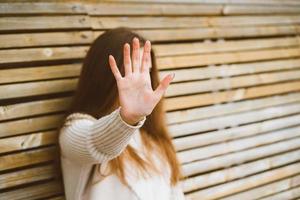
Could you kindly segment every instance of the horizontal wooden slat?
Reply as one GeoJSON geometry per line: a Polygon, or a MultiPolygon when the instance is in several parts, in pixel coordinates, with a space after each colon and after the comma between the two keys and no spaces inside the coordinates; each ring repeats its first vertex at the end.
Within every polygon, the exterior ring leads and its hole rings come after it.
{"type": "Polygon", "coordinates": [[[165,56],[182,55],[194,54],[215,53],[219,53],[229,51],[235,51],[256,50],[270,48],[287,47],[300,46],[300,39],[297,37],[282,37],[278,38],[264,38],[254,39],[232,40],[234,41],[228,40],[218,40],[216,41],[206,40],[203,42],[174,43],[166,44],[154,44],[152,48],[156,51],[154,52],[161,57],[165,56]]]}
{"type": "Polygon", "coordinates": [[[12,136],[24,133],[35,132],[49,129],[58,127],[56,126],[61,123],[65,116],[62,114],[55,114],[57,115],[41,116],[43,117],[28,118],[12,121],[0,123],[0,137],[12,136]]]}
{"type": "Polygon", "coordinates": [[[255,160],[277,154],[295,149],[299,149],[300,145],[300,137],[294,138],[267,145],[261,146],[243,151],[239,152],[235,152],[233,153],[215,157],[208,159],[198,161],[186,164],[182,166],[184,176],[189,176],[201,173],[203,173],[222,168],[227,168],[234,165],[239,165],[243,163],[255,160]]]}
{"type": "Polygon", "coordinates": [[[0,50],[0,56],[7,59],[2,59],[0,60],[0,64],[6,63],[29,62],[39,61],[54,60],[62,60],[75,59],[79,59],[83,58],[88,50],[88,47],[82,46],[78,46],[76,47],[63,47],[43,48],[21,49],[0,50]]]}
{"type": "Polygon", "coordinates": [[[300,53],[300,47],[296,47],[294,48],[290,48],[266,50],[262,50],[242,52],[234,52],[215,54],[189,55],[164,57],[157,59],[157,63],[161,70],[162,69],[179,68],[195,66],[200,66],[214,64],[223,64],[235,62],[242,62],[253,61],[266,60],[278,58],[284,58],[299,57],[300,53]]]}
{"type": "Polygon", "coordinates": [[[43,81],[27,83],[22,83],[7,85],[0,85],[0,97],[3,93],[3,97],[8,99],[11,98],[30,96],[55,93],[72,91],[76,88],[78,80],[77,78],[73,78],[71,79],[59,80],[47,81],[43,81]]]}
{"type": "Polygon", "coordinates": [[[298,7],[284,6],[276,7],[268,6],[242,5],[225,5],[205,4],[160,4],[160,5],[152,3],[150,4],[145,4],[138,2],[134,4],[126,3],[118,4],[120,3],[110,2],[112,3],[91,4],[87,6],[87,12],[91,15],[222,15],[220,14],[226,15],[249,14],[270,14],[274,13],[279,14],[291,14],[300,13],[300,9],[298,7]]]}
{"type": "MultiPolygon", "coordinates": [[[[193,177],[182,181],[183,188],[185,192],[189,192],[195,190],[211,186],[227,182],[234,180],[265,171],[292,163],[300,160],[300,150],[297,150],[289,152],[269,157],[255,161],[243,164],[229,168],[220,170],[213,172],[193,177]]],[[[295,183],[290,185],[295,187],[296,183],[295,183]]],[[[247,199],[244,195],[243,198],[238,199],[247,199]]]]}
{"type": "Polygon", "coordinates": [[[40,183],[40,184],[27,187],[21,188],[6,192],[3,192],[0,197],[0,200],[14,199],[15,200],[27,200],[38,199],[42,199],[63,193],[63,188],[62,181],[60,180],[58,181],[53,181],[44,183],[40,183]]]}
{"type": "Polygon", "coordinates": [[[238,26],[251,26],[256,25],[260,26],[263,25],[296,24],[300,22],[300,18],[299,15],[283,15],[281,16],[240,16],[218,17],[160,17],[103,17],[91,17],[91,23],[93,29],[107,29],[116,28],[122,26],[126,26],[132,28],[140,29],[145,28],[184,28],[207,27],[220,27],[231,26],[229,27],[238,26]]]}
{"type": "MultiPolygon", "coordinates": [[[[223,41],[216,43],[197,43],[195,42],[191,44],[173,44],[165,45],[156,44],[157,47],[154,47],[160,55],[172,55],[179,54],[175,52],[195,53],[198,51],[200,53],[216,52],[223,51],[223,49],[233,50],[237,48],[250,49],[261,48],[266,45],[270,45],[267,47],[278,46],[285,46],[299,44],[299,40],[296,38],[281,38],[275,39],[273,38],[269,39],[265,38],[265,39],[246,40],[237,42],[223,41]]],[[[93,39],[92,36],[93,36],[92,32],[88,31],[70,31],[66,32],[34,33],[4,34],[0,35],[0,48],[17,47],[25,47],[53,45],[74,44],[82,44],[91,43],[93,39]]]]}
{"type": "Polygon", "coordinates": [[[249,99],[266,96],[285,93],[289,92],[300,91],[300,81],[294,81],[294,82],[274,84],[272,85],[253,87],[239,89],[235,90],[205,94],[201,94],[191,95],[180,97],[170,98],[166,99],[166,110],[173,110],[193,107],[213,104],[217,104],[225,102],[230,102],[249,99]]]}
{"type": "Polygon", "coordinates": [[[56,147],[51,146],[53,147],[50,147],[39,149],[27,151],[19,153],[11,154],[3,156],[0,156],[0,171],[2,171],[10,169],[14,169],[19,167],[23,167],[31,165],[45,162],[53,160],[55,157],[56,147]]]}
{"type": "Polygon", "coordinates": [[[195,192],[187,195],[187,199],[200,199],[198,198],[207,199],[211,199],[220,198],[224,196],[228,195],[245,190],[250,188],[255,187],[281,179],[289,176],[294,175],[300,172],[300,163],[297,163],[287,166],[276,169],[263,173],[248,177],[244,178],[244,179],[231,182],[226,184],[213,187],[195,192]]]}
{"type": "Polygon", "coordinates": [[[183,81],[189,81],[205,79],[211,78],[226,77],[248,74],[264,72],[281,71],[281,70],[298,69],[300,66],[300,59],[289,59],[285,60],[275,60],[258,62],[244,63],[231,64],[227,64],[216,66],[211,65],[207,67],[195,68],[179,69],[159,71],[159,75],[161,79],[165,76],[170,73],[174,73],[176,74],[171,84],[176,82],[183,81]]]}
{"type": "Polygon", "coordinates": [[[31,47],[53,45],[67,45],[88,44],[92,42],[93,38],[93,33],[90,31],[69,31],[67,32],[62,32],[30,33],[8,34],[1,34],[0,37],[0,48],[8,48],[27,47],[31,47]]]}
{"type": "MultiPolygon", "coordinates": [[[[300,31],[300,27],[297,23],[293,25],[267,26],[263,27],[262,26],[240,27],[233,27],[211,28],[204,28],[182,29],[148,30],[136,30],[136,32],[149,39],[156,42],[161,41],[173,41],[202,39],[211,38],[240,38],[255,37],[270,36],[293,35],[297,35],[300,31]]],[[[95,37],[103,33],[102,31],[95,31],[95,37]]]]}
{"type": "Polygon", "coordinates": [[[18,171],[11,172],[9,173],[0,175],[0,189],[3,189],[21,185],[49,179],[56,177],[55,172],[56,174],[56,172],[53,165],[45,165],[47,166],[36,167],[18,171]]]}
{"type": "Polygon", "coordinates": [[[239,88],[240,87],[246,87],[258,85],[268,84],[296,80],[300,80],[300,70],[292,70],[294,71],[277,72],[269,73],[265,73],[254,75],[249,75],[237,77],[226,77],[217,79],[213,79],[201,81],[197,81],[171,84],[165,94],[166,97],[169,97],[179,95],[183,95],[199,93],[205,92],[222,90],[239,88]]]}
{"type": "MultiPolygon", "coordinates": [[[[262,50],[253,51],[231,52],[221,53],[217,54],[213,53],[209,54],[182,55],[178,56],[174,56],[162,57],[158,54],[157,63],[159,68],[162,69],[178,68],[207,65],[212,64],[222,64],[236,62],[256,61],[263,60],[284,58],[299,57],[300,53],[300,50],[298,46],[294,47],[262,50]],[[188,58],[189,62],[185,62],[188,58]]],[[[0,60],[0,64],[10,63],[39,61],[56,60],[79,59],[83,58],[86,54],[89,48],[90,47],[84,46],[79,46],[75,47],[64,47],[42,48],[20,49],[16,50],[14,49],[4,50],[0,50],[0,56],[7,59],[0,60]]]]}
{"type": "Polygon", "coordinates": [[[62,3],[58,2],[52,3],[43,2],[41,3],[37,2],[29,3],[23,2],[25,3],[11,2],[9,3],[0,3],[0,11],[1,15],[14,14],[24,15],[29,14],[74,14],[85,13],[85,9],[83,5],[82,4],[71,2],[73,3],[62,3]]]}
{"type": "Polygon", "coordinates": [[[57,143],[57,131],[44,131],[40,132],[31,134],[12,137],[1,139],[0,140],[0,147],[1,145],[0,153],[7,153],[13,151],[22,150],[26,150],[31,148],[40,147],[46,145],[54,144],[57,143]]]}
{"type": "Polygon", "coordinates": [[[147,2],[156,3],[188,3],[207,4],[247,4],[252,5],[250,4],[259,5],[279,6],[286,5],[292,6],[295,5],[300,5],[300,2],[297,0],[283,0],[285,1],[279,0],[263,0],[265,1],[257,0],[103,0],[103,2],[138,2],[149,3],[147,2]]]}
{"type": "Polygon", "coordinates": [[[80,63],[76,64],[70,64],[60,65],[50,66],[34,67],[22,68],[10,69],[0,70],[0,83],[11,83],[18,82],[31,81],[47,79],[60,78],[72,77],[76,77],[80,75],[82,65],[83,64],[80,63]]]}
{"type": "Polygon", "coordinates": [[[74,29],[85,29],[90,28],[90,24],[89,19],[87,16],[83,15],[69,16],[68,17],[62,16],[42,16],[20,17],[1,17],[0,20],[0,31],[7,31],[34,30],[40,30],[47,29],[45,30],[74,29]]]}
{"type": "Polygon", "coordinates": [[[72,98],[73,97],[66,97],[64,98],[60,98],[48,99],[44,100],[27,102],[9,105],[4,106],[0,106],[0,121],[5,120],[23,117],[26,117],[41,114],[45,114],[53,112],[64,111],[68,109],[70,104],[71,104],[72,98]]]}
{"type": "Polygon", "coordinates": [[[222,13],[222,5],[192,5],[184,4],[180,5],[172,4],[160,4],[162,5],[155,4],[151,4],[151,6],[147,4],[139,3],[132,4],[128,3],[119,4],[119,3],[93,3],[89,4],[86,4],[86,9],[89,15],[153,15],[210,15],[217,15],[222,13]]]}
{"type": "Polygon", "coordinates": [[[293,14],[300,13],[300,7],[298,6],[291,7],[289,6],[282,6],[276,7],[264,6],[244,5],[228,5],[224,7],[223,12],[224,15],[234,15],[253,14],[273,14],[271,15],[278,14],[284,14],[282,13],[289,14],[293,14]]]}

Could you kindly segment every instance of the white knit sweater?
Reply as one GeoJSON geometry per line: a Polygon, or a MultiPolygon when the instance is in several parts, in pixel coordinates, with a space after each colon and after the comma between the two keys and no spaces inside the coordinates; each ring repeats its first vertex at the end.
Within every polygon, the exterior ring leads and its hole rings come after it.
{"type": "MultiPolygon", "coordinates": [[[[141,143],[139,128],[145,123],[146,116],[134,126],[128,124],[120,117],[120,107],[108,115],[97,119],[90,115],[81,113],[74,113],[68,116],[64,127],[60,130],[59,141],[61,152],[61,160],[66,200],[96,200],[100,199],[111,200],[117,199],[144,200],[185,200],[184,195],[180,183],[175,187],[171,187],[168,181],[170,176],[170,171],[159,159],[155,159],[155,164],[159,165],[162,172],[161,176],[154,176],[149,179],[138,179],[132,175],[135,169],[128,163],[125,164],[125,172],[129,187],[124,186],[115,175],[103,176],[96,169],[97,164],[101,163],[101,172],[105,174],[107,163],[112,159],[118,156],[129,144],[138,150],[139,153],[142,157],[144,153],[141,143]],[[92,183],[97,182],[97,184],[92,183]]],[[[154,159],[157,156],[153,155],[154,159]]]]}

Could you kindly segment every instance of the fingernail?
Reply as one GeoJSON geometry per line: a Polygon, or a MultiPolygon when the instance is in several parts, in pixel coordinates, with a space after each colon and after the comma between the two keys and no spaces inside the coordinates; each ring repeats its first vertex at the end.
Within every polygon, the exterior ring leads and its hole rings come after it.
{"type": "Polygon", "coordinates": [[[175,75],[175,73],[172,73],[172,79],[174,79],[175,75]]]}

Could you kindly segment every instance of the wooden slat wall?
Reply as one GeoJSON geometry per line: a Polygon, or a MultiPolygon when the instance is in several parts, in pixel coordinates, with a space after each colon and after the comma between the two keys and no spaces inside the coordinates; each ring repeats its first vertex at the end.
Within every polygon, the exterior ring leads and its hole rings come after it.
{"type": "Polygon", "coordinates": [[[166,93],[167,120],[186,179],[181,181],[187,199],[296,199],[300,197],[300,1],[295,0],[110,0],[99,3],[92,1],[4,2],[0,4],[0,190],[0,200],[39,199],[65,199],[59,167],[54,162],[58,143],[56,129],[72,99],[72,95],[77,83],[82,60],[92,40],[106,30],[120,26],[128,26],[151,40],[158,57],[158,65],[161,77],[170,72],[176,72],[175,79],[166,93]]]}

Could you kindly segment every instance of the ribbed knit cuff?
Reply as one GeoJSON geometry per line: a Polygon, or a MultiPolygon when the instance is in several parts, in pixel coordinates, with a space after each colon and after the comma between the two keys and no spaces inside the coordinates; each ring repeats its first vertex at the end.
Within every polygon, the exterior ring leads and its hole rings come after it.
{"type": "Polygon", "coordinates": [[[87,139],[87,146],[89,151],[93,156],[96,160],[102,161],[113,158],[119,155],[125,148],[128,144],[131,138],[138,128],[139,128],[143,125],[146,119],[146,116],[141,120],[134,126],[127,123],[121,118],[120,111],[121,107],[119,107],[110,114],[100,118],[95,121],[90,130],[86,135],[87,139]]]}
{"type": "Polygon", "coordinates": [[[117,110],[117,112],[120,118],[124,124],[132,128],[140,128],[143,124],[146,119],[145,115],[143,118],[144,119],[142,119],[135,125],[131,125],[124,121],[120,114],[121,105],[117,110]]]}

